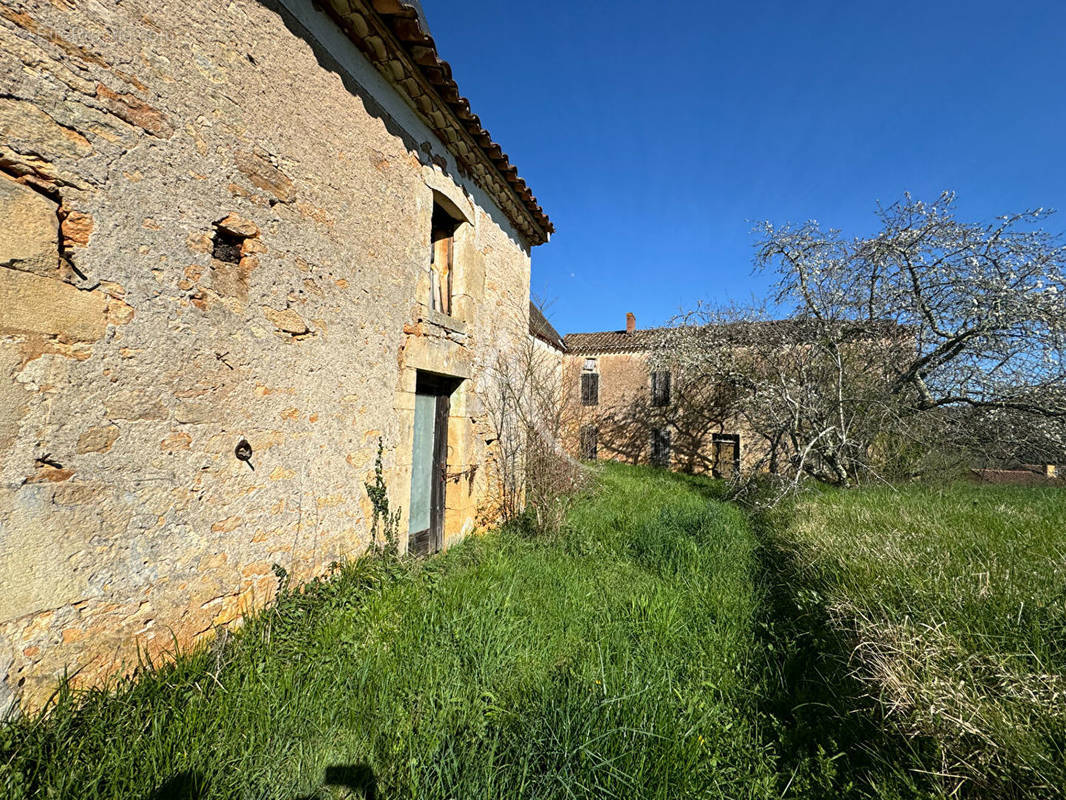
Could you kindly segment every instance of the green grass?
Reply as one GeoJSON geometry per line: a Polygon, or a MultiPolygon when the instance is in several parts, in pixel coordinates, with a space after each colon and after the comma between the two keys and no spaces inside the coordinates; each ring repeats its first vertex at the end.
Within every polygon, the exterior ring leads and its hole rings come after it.
{"type": "Polygon", "coordinates": [[[817,651],[820,674],[835,676],[820,683],[827,704],[870,710],[848,693],[865,693],[884,718],[884,730],[896,729],[904,739],[874,755],[874,762],[893,746],[905,754],[900,761],[905,771],[928,770],[945,790],[961,787],[963,795],[1007,797],[1062,796],[1066,782],[1066,494],[1062,490],[958,485],[947,488],[884,488],[815,493],[801,500],[788,520],[778,520],[770,534],[781,579],[791,600],[793,624],[817,651]],[[837,679],[843,688],[828,686],[837,679]]]}
{"type": "Polygon", "coordinates": [[[0,724],[0,796],[4,798],[393,798],[806,798],[1055,797],[1066,784],[1066,497],[1062,491],[969,486],[812,492],[781,513],[752,519],[721,499],[717,483],[651,469],[606,465],[559,535],[537,538],[513,528],[474,538],[433,560],[406,563],[378,555],[362,559],[281,599],[237,634],[105,691],[62,692],[50,716],[0,724]]]}
{"type": "Polygon", "coordinates": [[[546,540],[507,530],[470,540],[437,559],[411,566],[368,557],[344,568],[331,579],[288,596],[230,640],[119,686],[112,694],[63,695],[48,720],[26,720],[0,729],[0,795],[85,798],[205,797],[284,798],[346,796],[343,792],[390,798],[777,797],[781,782],[759,704],[763,660],[754,629],[759,612],[754,536],[739,510],[710,498],[712,484],[652,470],[615,467],[603,470],[600,489],[573,511],[566,532],[546,540]]]}

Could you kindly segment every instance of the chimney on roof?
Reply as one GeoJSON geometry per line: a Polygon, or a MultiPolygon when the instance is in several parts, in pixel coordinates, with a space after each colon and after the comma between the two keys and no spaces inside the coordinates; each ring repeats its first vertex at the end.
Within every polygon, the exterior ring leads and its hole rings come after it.
{"type": "Polygon", "coordinates": [[[626,333],[630,334],[634,332],[636,328],[636,322],[634,313],[628,312],[626,315],[626,333]]]}

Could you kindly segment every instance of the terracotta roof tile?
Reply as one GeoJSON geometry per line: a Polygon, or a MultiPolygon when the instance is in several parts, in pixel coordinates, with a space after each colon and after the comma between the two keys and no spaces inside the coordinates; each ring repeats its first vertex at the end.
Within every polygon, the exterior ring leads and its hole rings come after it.
{"type": "MultiPolygon", "coordinates": [[[[501,178],[518,199],[520,204],[532,218],[533,227],[523,226],[533,245],[540,244],[546,241],[555,228],[529,188],[498,144],[494,142],[476,114],[472,113],[469,101],[460,94],[449,64],[440,57],[418,0],[370,0],[369,7],[382,21],[406,53],[411,62],[488,160],[501,178]]],[[[366,52],[368,36],[360,36],[353,25],[342,25],[349,37],[366,52]]],[[[420,93],[417,86],[411,87],[404,84],[404,91],[413,99],[420,93]]],[[[347,16],[334,0],[333,13],[343,18],[347,16]]],[[[354,11],[357,3],[347,2],[343,5],[354,11]]]]}
{"type": "Polygon", "coordinates": [[[615,353],[644,351],[652,349],[659,334],[666,329],[662,328],[634,330],[629,334],[625,330],[567,334],[563,339],[566,349],[570,352],[577,354],[615,353]]]}
{"type": "Polygon", "coordinates": [[[550,323],[540,309],[534,302],[530,300],[529,309],[529,331],[531,335],[560,350],[566,350],[563,339],[557,331],[550,323]]]}
{"type": "MultiPolygon", "coordinates": [[[[628,334],[625,330],[567,334],[563,339],[567,352],[588,355],[614,353],[650,351],[656,347],[661,334],[672,329],[659,327],[634,331],[628,334]]],[[[702,329],[710,337],[708,341],[729,341],[740,344],[746,341],[762,341],[787,334],[795,335],[795,331],[804,324],[801,320],[784,319],[709,325],[702,329]]],[[[909,333],[906,328],[889,321],[875,323],[854,323],[847,332],[849,336],[859,339],[870,337],[905,336],[909,333]]]]}

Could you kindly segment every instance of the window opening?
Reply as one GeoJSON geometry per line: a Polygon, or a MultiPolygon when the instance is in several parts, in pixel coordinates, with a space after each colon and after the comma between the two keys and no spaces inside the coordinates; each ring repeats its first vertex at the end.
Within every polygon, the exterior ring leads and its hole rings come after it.
{"type": "Polygon", "coordinates": [[[449,215],[440,204],[434,202],[431,227],[430,271],[431,277],[431,308],[451,316],[453,312],[454,254],[454,235],[459,222],[449,215]]]}

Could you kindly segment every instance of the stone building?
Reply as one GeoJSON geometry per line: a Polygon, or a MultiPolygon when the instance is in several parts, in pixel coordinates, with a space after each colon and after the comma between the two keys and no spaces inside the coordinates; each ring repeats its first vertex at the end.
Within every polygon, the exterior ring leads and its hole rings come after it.
{"type": "Polygon", "coordinates": [[[553,227],[507,157],[481,126],[438,55],[419,6],[409,0],[247,0],[171,3],[156,0],[2,0],[0,15],[0,397],[0,708],[20,696],[26,707],[41,703],[66,667],[87,683],[130,667],[139,648],[150,655],[191,644],[273,598],[276,563],[301,582],[368,547],[370,508],[364,484],[372,474],[380,440],[391,501],[402,510],[403,546],[434,551],[491,519],[491,442],[478,394],[483,365],[527,338],[531,248],[548,240],[553,227]]]}
{"type": "Polygon", "coordinates": [[[729,478],[742,467],[748,442],[738,422],[721,413],[714,397],[715,387],[686,384],[684,377],[656,367],[653,356],[663,329],[637,329],[634,314],[629,313],[623,330],[564,335],[563,369],[571,420],[566,445],[569,452],[586,460],[609,459],[632,463],[649,463],[697,473],[707,473],[729,478]]]}

